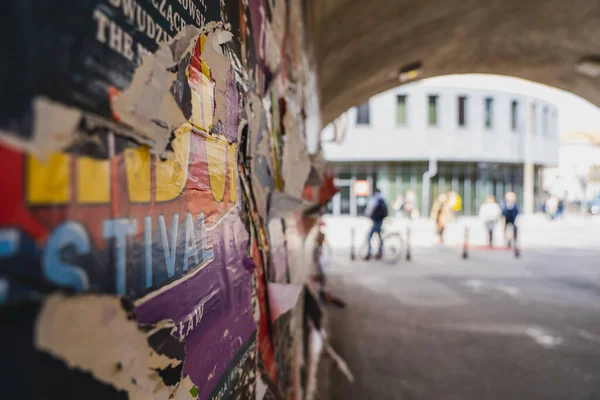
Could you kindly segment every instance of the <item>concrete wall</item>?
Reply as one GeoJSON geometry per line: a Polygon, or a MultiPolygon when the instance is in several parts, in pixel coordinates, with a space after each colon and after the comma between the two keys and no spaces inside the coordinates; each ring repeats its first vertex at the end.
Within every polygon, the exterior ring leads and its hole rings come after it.
{"type": "Polygon", "coordinates": [[[510,76],[550,85],[576,94],[600,106],[600,86],[592,75],[580,72],[580,60],[597,58],[596,38],[600,36],[600,26],[596,22],[600,17],[600,11],[595,0],[574,0],[567,3],[563,0],[497,1],[433,0],[414,1],[374,0],[359,2],[352,0],[312,0],[315,24],[315,47],[319,78],[323,119],[326,124],[351,107],[362,103],[372,96],[398,86],[401,71],[418,62],[420,66],[420,79],[455,74],[479,73],[510,76]]]}
{"type": "Polygon", "coordinates": [[[369,99],[370,125],[357,125],[356,107],[348,111],[349,130],[341,144],[329,144],[324,146],[326,157],[329,161],[398,161],[427,160],[431,157],[446,161],[522,163],[524,158],[526,119],[529,104],[536,104],[536,130],[533,140],[533,160],[536,165],[558,165],[558,110],[554,105],[542,100],[515,93],[465,87],[435,86],[425,81],[392,89],[369,99]],[[428,126],[428,95],[438,95],[438,122],[436,126],[428,126]],[[400,127],[397,122],[397,95],[407,95],[407,124],[400,127]],[[458,126],[458,96],[467,96],[466,127],[458,126]],[[484,98],[493,98],[493,121],[491,129],[486,129],[484,121],[485,113],[484,98]],[[511,129],[511,103],[514,99],[518,102],[518,122],[516,132],[511,129]],[[548,108],[548,130],[543,132],[543,111],[548,108]]]}

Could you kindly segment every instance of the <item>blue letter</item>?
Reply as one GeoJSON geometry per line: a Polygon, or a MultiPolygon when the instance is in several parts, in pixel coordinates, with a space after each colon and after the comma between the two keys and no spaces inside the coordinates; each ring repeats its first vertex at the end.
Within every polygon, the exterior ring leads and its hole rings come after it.
{"type": "Polygon", "coordinates": [[[89,239],[84,227],[80,223],[67,221],[56,228],[52,233],[46,245],[43,255],[43,262],[42,266],[45,277],[56,284],[73,287],[78,291],[83,291],[89,288],[88,276],[84,270],[76,266],[70,265],[63,262],[60,257],[61,250],[65,247],[70,245],[74,246],[79,255],[89,253],[90,249],[89,239]]]}
{"type": "Polygon", "coordinates": [[[174,213],[171,230],[171,245],[169,250],[169,245],[167,235],[165,219],[163,215],[159,215],[159,228],[160,228],[165,258],[165,262],[167,269],[167,273],[169,278],[173,277],[175,272],[175,264],[177,247],[178,227],[178,213],[174,213]]]}
{"type": "Polygon", "coordinates": [[[111,238],[115,238],[116,242],[116,254],[115,258],[116,272],[116,292],[121,295],[125,295],[126,287],[126,236],[136,234],[137,232],[137,220],[133,219],[113,219],[109,220],[105,220],[103,226],[103,234],[105,239],[111,238]]]}
{"type": "Polygon", "coordinates": [[[208,247],[207,242],[204,213],[202,211],[197,218],[200,222],[200,233],[201,251],[202,263],[212,259],[214,255],[212,249],[212,247],[208,247]]]}
{"type": "Polygon", "coordinates": [[[184,258],[183,271],[187,271],[189,258],[193,256],[194,258],[195,264],[194,266],[199,264],[199,260],[196,242],[196,239],[193,221],[191,213],[188,213],[185,220],[185,251],[184,258]]]}
{"type": "Polygon", "coordinates": [[[148,288],[152,286],[153,282],[152,259],[152,216],[146,216],[145,219],[144,235],[145,239],[145,255],[146,287],[148,288]]]}

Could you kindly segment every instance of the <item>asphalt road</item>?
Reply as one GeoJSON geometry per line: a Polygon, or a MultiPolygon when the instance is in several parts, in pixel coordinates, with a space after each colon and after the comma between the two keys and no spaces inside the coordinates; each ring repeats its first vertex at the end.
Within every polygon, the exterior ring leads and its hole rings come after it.
{"type": "Polygon", "coordinates": [[[525,249],[520,260],[515,260],[508,251],[474,251],[468,261],[460,260],[460,248],[435,247],[416,249],[413,262],[393,266],[372,262],[349,262],[345,251],[337,251],[329,272],[329,289],[348,303],[345,309],[329,308],[330,343],[347,362],[355,377],[353,385],[336,369],[332,370],[329,391],[331,399],[475,399],[556,399],[583,400],[600,399],[600,248],[561,248],[560,240],[553,246],[525,249]]]}

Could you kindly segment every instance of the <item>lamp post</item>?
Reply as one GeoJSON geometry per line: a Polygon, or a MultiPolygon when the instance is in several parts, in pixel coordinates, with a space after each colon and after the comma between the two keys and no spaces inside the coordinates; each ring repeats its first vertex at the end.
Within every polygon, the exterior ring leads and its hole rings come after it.
{"type": "Polygon", "coordinates": [[[422,197],[422,216],[428,215],[430,204],[430,181],[437,173],[437,157],[430,157],[428,170],[423,174],[422,197]]]}
{"type": "Polygon", "coordinates": [[[533,152],[533,135],[535,128],[535,103],[528,103],[528,111],[526,115],[525,122],[524,154],[523,192],[523,208],[524,214],[533,214],[534,210],[534,175],[533,152]]]}

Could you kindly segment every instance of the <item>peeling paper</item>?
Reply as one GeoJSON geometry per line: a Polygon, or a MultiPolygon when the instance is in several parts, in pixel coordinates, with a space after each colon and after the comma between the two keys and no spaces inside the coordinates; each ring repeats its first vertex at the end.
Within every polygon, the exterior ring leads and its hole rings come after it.
{"type": "Polygon", "coordinates": [[[195,385],[187,375],[178,385],[175,391],[172,396],[169,400],[184,400],[197,399],[199,396],[193,396],[191,393],[195,385]]]}
{"type": "Polygon", "coordinates": [[[302,208],[310,206],[310,203],[303,200],[278,191],[273,191],[270,196],[269,219],[278,218],[283,218],[289,215],[302,208]]]}
{"type": "Polygon", "coordinates": [[[84,113],[79,110],[42,97],[38,97],[33,100],[33,134],[31,140],[26,140],[18,137],[6,131],[0,130],[0,141],[10,146],[24,151],[34,155],[41,159],[46,159],[51,153],[59,151],[68,146],[75,139],[77,132],[77,127],[84,113]]]}
{"type": "Polygon", "coordinates": [[[175,39],[168,45],[171,50],[173,60],[180,61],[189,53],[192,53],[198,37],[202,34],[202,30],[199,29],[193,26],[188,26],[183,29],[175,39]]]}
{"type": "MultiPolygon", "coordinates": [[[[43,22],[44,32],[68,32],[65,41],[95,40],[94,45],[79,55],[77,46],[68,53],[85,62],[84,75],[59,74],[56,97],[89,111],[81,111],[41,97],[33,100],[33,133],[24,139],[1,135],[0,140],[38,156],[62,150],[60,168],[39,166],[20,168],[15,180],[25,189],[11,191],[9,208],[20,212],[5,216],[4,225],[19,228],[19,260],[11,266],[38,273],[52,255],[59,259],[69,253],[63,269],[87,273],[91,290],[106,293],[119,293],[136,301],[136,322],[126,300],[113,295],[49,295],[43,300],[36,296],[35,310],[28,314],[27,333],[34,329],[34,343],[27,337],[28,351],[40,358],[52,358],[51,363],[30,366],[35,376],[59,364],[62,380],[84,381],[83,389],[102,387],[134,400],[155,399],[289,398],[291,390],[302,393],[305,376],[300,377],[304,314],[294,308],[301,299],[303,285],[267,285],[267,261],[279,262],[282,282],[289,276],[288,259],[303,268],[302,259],[287,251],[286,226],[279,219],[276,234],[266,226],[267,217],[278,218],[307,205],[299,198],[312,166],[304,144],[304,103],[318,92],[304,86],[306,70],[312,68],[304,55],[304,31],[290,39],[291,25],[302,28],[304,15],[301,4],[267,0],[232,2],[196,0],[196,14],[181,20],[180,26],[196,22],[202,29],[189,26],[164,43],[178,29],[169,28],[171,5],[181,11],[181,4],[138,4],[135,22],[131,2],[110,0],[95,11],[107,12],[107,21],[78,19],[84,31],[52,19],[43,22]],[[47,193],[58,170],[61,175],[61,196],[40,196],[34,205],[28,193],[47,193]],[[189,60],[202,47],[199,84],[194,87],[189,60]],[[163,27],[162,40],[139,28],[143,15],[147,26],[163,27]],[[205,20],[231,15],[233,28],[205,20]],[[287,66],[289,42],[299,41],[293,61],[287,66]],[[261,380],[257,360],[260,350],[267,368],[261,380]],[[241,33],[241,53],[229,29],[241,33]],[[267,315],[277,319],[276,333],[271,332],[267,315]],[[291,107],[280,117],[279,98],[291,107]],[[293,80],[287,73],[278,75],[286,67],[298,72],[293,80]],[[281,241],[265,240],[266,228],[281,241]],[[137,51],[132,58],[115,48],[130,49],[137,51]],[[266,86],[278,88],[263,101],[266,86]],[[154,52],[135,68],[146,49],[154,52]],[[249,144],[247,149],[238,149],[234,142],[249,144]],[[248,258],[249,246],[259,266],[248,258]],[[242,100],[246,106],[245,115],[239,110],[242,100]],[[251,47],[251,33],[259,42],[251,47]],[[267,323],[257,331],[256,321],[267,323]],[[106,41],[99,39],[105,27],[106,41]],[[239,169],[250,172],[240,178],[239,169]],[[281,191],[273,192],[274,180],[281,191]],[[288,186],[281,184],[285,174],[288,186]],[[103,79],[93,78],[100,71],[103,79]]],[[[319,327],[322,315],[313,296],[306,312],[319,327]]],[[[26,162],[29,155],[6,152],[6,166],[26,162]]],[[[0,279],[0,295],[11,299],[12,281],[0,279]]],[[[47,376],[42,395],[49,395],[55,382],[47,376]]],[[[44,284],[63,284],[55,277],[39,276],[44,284]]],[[[71,48],[56,41],[57,48],[71,48]]]]}
{"type": "Polygon", "coordinates": [[[267,384],[263,381],[260,375],[259,375],[256,380],[256,394],[255,399],[257,400],[261,400],[265,398],[268,388],[267,384]]]}
{"type": "Polygon", "coordinates": [[[316,186],[322,184],[325,177],[325,173],[327,169],[327,163],[322,153],[318,153],[318,154],[310,156],[312,168],[307,183],[312,186],[316,186]]]}
{"type": "Polygon", "coordinates": [[[249,93],[247,101],[246,110],[246,114],[250,121],[249,126],[249,141],[250,155],[253,159],[255,157],[258,146],[258,140],[260,132],[260,117],[263,111],[262,103],[259,97],[254,93],[249,93]]]}
{"type": "Polygon", "coordinates": [[[326,348],[327,353],[333,360],[338,368],[346,378],[349,383],[354,383],[355,379],[345,360],[329,345],[327,345],[326,348]]]}
{"type": "Polygon", "coordinates": [[[292,196],[300,198],[311,171],[311,161],[306,150],[304,143],[297,129],[297,125],[292,115],[292,110],[288,109],[284,117],[283,122],[285,131],[283,151],[282,173],[285,184],[284,188],[286,193],[292,196]]]}
{"type": "Polygon", "coordinates": [[[177,74],[171,69],[180,63],[183,56],[194,44],[200,33],[199,28],[188,26],[179,33],[172,43],[161,45],[155,54],[145,56],[142,65],[136,70],[130,86],[116,98],[113,104],[113,109],[120,119],[154,141],[154,147],[161,153],[166,149],[172,130],[188,121],[172,93],[171,88],[177,80],[177,74]]]}
{"type": "MultiPolygon", "coordinates": [[[[121,299],[113,296],[99,296],[93,295],[68,297],[61,294],[53,294],[45,299],[38,317],[35,332],[35,344],[38,349],[45,351],[62,360],[70,367],[90,372],[97,379],[116,388],[128,392],[130,400],[165,399],[170,396],[170,391],[163,383],[157,372],[150,368],[149,361],[154,352],[149,345],[145,335],[123,307],[121,299]]],[[[167,359],[162,361],[158,366],[170,363],[167,359]]]]}
{"type": "Polygon", "coordinates": [[[270,137],[268,133],[267,122],[264,116],[264,108],[261,100],[254,94],[250,94],[249,99],[250,109],[246,111],[250,119],[249,134],[249,141],[252,170],[251,182],[252,184],[252,190],[256,200],[256,207],[260,216],[266,220],[268,210],[267,203],[267,199],[274,186],[270,162],[271,158],[270,147],[270,137]]]}
{"type": "Polygon", "coordinates": [[[318,381],[317,377],[319,361],[325,345],[325,340],[319,331],[311,326],[309,334],[309,353],[306,362],[308,369],[308,374],[306,388],[306,395],[305,399],[310,400],[317,398],[317,387],[318,381]]]}
{"type": "MultiPolygon", "coordinates": [[[[215,81],[215,104],[217,105],[215,109],[214,120],[219,121],[225,124],[227,121],[227,110],[229,106],[227,99],[228,83],[229,74],[232,69],[231,62],[228,58],[224,56],[221,45],[231,40],[233,36],[231,32],[225,31],[221,29],[217,29],[216,31],[208,35],[206,44],[202,53],[202,58],[209,67],[211,71],[211,75],[215,81]]],[[[235,104],[233,106],[237,109],[239,105],[235,104]]]]}
{"type": "Polygon", "coordinates": [[[271,219],[268,223],[267,228],[268,234],[270,255],[272,268],[272,276],[270,276],[270,281],[276,283],[287,283],[288,270],[288,266],[286,242],[286,236],[284,224],[282,219],[271,219]]]}
{"type": "Polygon", "coordinates": [[[271,314],[271,319],[273,323],[280,317],[295,307],[301,294],[303,289],[303,285],[293,284],[287,284],[269,283],[268,286],[269,299],[271,314]]]}
{"type": "Polygon", "coordinates": [[[226,90],[225,94],[226,104],[225,102],[226,114],[225,121],[223,121],[225,125],[225,130],[224,134],[229,142],[239,142],[241,135],[241,130],[238,130],[238,126],[242,127],[246,124],[239,124],[240,100],[240,94],[239,94],[236,82],[235,74],[232,68],[229,68],[227,75],[226,90]]]}
{"type": "Polygon", "coordinates": [[[171,333],[175,327],[175,322],[168,320],[163,320],[156,325],[147,335],[147,340],[154,352],[149,357],[148,364],[151,369],[157,370],[164,383],[168,386],[173,386],[178,384],[181,380],[183,365],[185,358],[185,343],[172,336],[171,333]]]}

